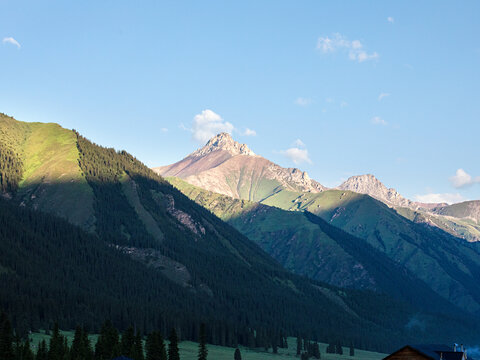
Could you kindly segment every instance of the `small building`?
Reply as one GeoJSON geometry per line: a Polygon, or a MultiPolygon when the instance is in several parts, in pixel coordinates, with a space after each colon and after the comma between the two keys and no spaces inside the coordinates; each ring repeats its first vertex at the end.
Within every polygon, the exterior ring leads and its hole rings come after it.
{"type": "Polygon", "coordinates": [[[463,346],[459,347],[455,345],[451,347],[444,345],[407,345],[384,358],[383,360],[467,360],[467,356],[466,352],[463,348],[463,346]]]}

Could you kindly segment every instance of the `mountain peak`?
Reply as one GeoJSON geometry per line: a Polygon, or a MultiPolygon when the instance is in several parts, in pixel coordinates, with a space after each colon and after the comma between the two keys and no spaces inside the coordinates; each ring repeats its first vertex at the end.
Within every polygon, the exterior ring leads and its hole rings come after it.
{"type": "Polygon", "coordinates": [[[339,186],[338,188],[342,190],[348,190],[369,195],[391,206],[411,207],[411,201],[405,198],[392,188],[388,188],[372,174],[365,174],[363,175],[352,176],[339,186]]]}
{"type": "Polygon", "coordinates": [[[221,150],[229,152],[232,156],[239,155],[244,155],[255,156],[255,153],[251,150],[250,150],[246,144],[241,144],[233,139],[229,133],[223,132],[218,134],[213,137],[207,142],[205,146],[195,151],[192,155],[195,156],[202,156],[208,154],[212,152],[221,150]]]}

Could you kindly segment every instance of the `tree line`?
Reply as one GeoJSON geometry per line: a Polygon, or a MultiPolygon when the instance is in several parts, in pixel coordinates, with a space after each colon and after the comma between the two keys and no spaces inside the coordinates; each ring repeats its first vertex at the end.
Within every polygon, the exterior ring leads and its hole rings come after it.
{"type": "MultiPolygon", "coordinates": [[[[114,327],[110,321],[106,321],[101,328],[97,341],[93,344],[86,329],[80,326],[76,327],[73,339],[70,344],[65,336],[61,334],[57,322],[54,326],[49,341],[41,340],[36,348],[32,350],[30,338],[22,339],[13,329],[7,316],[3,312],[0,316],[0,360],[111,360],[122,356],[135,360],[180,360],[179,339],[176,330],[172,328],[168,337],[168,341],[166,344],[160,331],[154,331],[144,337],[130,325],[122,334],[114,327]]],[[[202,323],[199,330],[198,360],[207,360],[208,355],[206,330],[206,326],[202,323]]],[[[241,360],[241,354],[238,346],[233,353],[234,360],[241,360]]]]}

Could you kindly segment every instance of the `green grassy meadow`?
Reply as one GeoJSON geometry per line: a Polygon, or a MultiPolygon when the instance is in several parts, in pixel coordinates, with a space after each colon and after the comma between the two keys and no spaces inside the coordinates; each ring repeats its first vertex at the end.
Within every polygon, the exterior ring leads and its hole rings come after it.
{"type": "MultiPolygon", "coordinates": [[[[278,348],[278,354],[273,354],[271,348],[268,353],[262,349],[249,349],[244,347],[240,347],[242,360],[295,360],[300,358],[296,356],[296,339],[292,337],[288,339],[288,349],[278,348]]],[[[321,359],[334,360],[350,359],[367,360],[379,360],[384,358],[386,354],[372,352],[360,350],[355,350],[355,356],[349,356],[349,347],[343,347],[344,355],[330,354],[326,354],[326,350],[327,344],[319,343],[321,355],[321,359]]],[[[225,347],[207,344],[208,352],[208,359],[213,360],[233,360],[235,348],[225,347]]],[[[198,356],[198,343],[189,341],[182,341],[179,345],[181,360],[195,360],[198,356]]],[[[42,340],[46,340],[47,345],[51,335],[47,335],[43,332],[30,334],[31,346],[35,352],[38,345],[42,340]]],[[[74,331],[62,331],[62,333],[67,339],[70,346],[74,336],[74,331]]],[[[97,333],[89,336],[92,345],[96,344],[98,337],[97,333]]]]}

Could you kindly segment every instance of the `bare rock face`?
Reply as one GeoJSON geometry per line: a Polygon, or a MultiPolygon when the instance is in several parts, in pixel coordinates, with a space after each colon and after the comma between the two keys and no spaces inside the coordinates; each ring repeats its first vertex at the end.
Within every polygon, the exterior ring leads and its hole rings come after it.
{"type": "Polygon", "coordinates": [[[220,133],[215,136],[209,140],[205,146],[197,150],[190,155],[198,157],[206,155],[219,150],[226,151],[233,156],[237,155],[241,155],[256,156],[254,152],[250,150],[246,144],[241,144],[233,140],[230,134],[226,133],[220,133]]]}
{"type": "Polygon", "coordinates": [[[392,188],[388,188],[373,175],[369,174],[365,174],[367,175],[352,176],[339,186],[338,189],[343,190],[348,190],[362,194],[366,194],[375,198],[380,201],[381,201],[390,206],[408,207],[410,208],[415,207],[413,202],[405,198],[392,188]]]}
{"type": "Polygon", "coordinates": [[[192,184],[207,190],[237,198],[257,201],[273,192],[276,188],[281,187],[292,191],[319,192],[328,189],[309,177],[307,173],[295,168],[284,168],[254,153],[247,145],[238,143],[227,133],[220,133],[208,141],[206,145],[189,155],[179,162],[166,166],[153,168],[154,171],[163,176],[173,176],[181,178],[192,184]]]}

